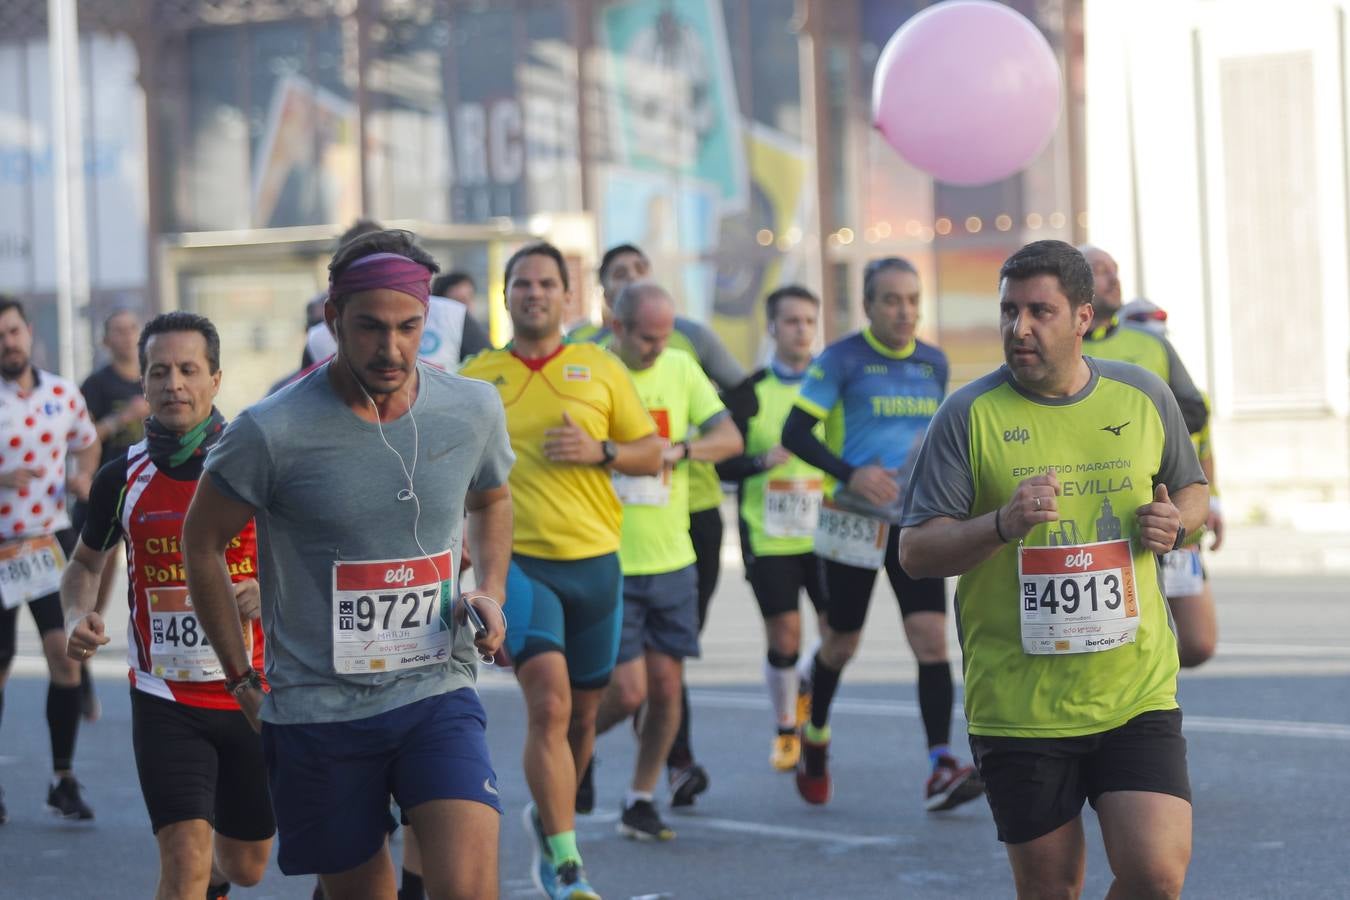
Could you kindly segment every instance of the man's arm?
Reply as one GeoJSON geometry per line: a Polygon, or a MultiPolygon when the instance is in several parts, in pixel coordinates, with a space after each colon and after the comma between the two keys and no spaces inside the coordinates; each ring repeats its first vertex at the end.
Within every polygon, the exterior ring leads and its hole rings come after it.
{"type": "MultiPolygon", "coordinates": [[[[468,491],[464,505],[468,513],[466,537],[477,576],[476,588],[466,599],[482,594],[490,598],[499,606],[505,602],[505,584],[510,561],[513,529],[513,510],[509,486],[504,485],[480,491],[468,491]]],[[[506,624],[493,603],[473,603],[488,630],[488,635],[476,644],[480,652],[489,655],[495,653],[504,639],[506,624]]]]}
{"type": "Polygon", "coordinates": [[[1202,429],[1209,419],[1209,411],[1203,397],[1171,343],[1164,338],[1160,338],[1167,354],[1169,375],[1168,383],[1179,407],[1188,433],[1194,434],[1202,429]]]}
{"type": "MultiPolygon", "coordinates": [[[[547,431],[544,447],[545,456],[552,461],[585,465],[600,465],[605,456],[601,441],[594,438],[563,412],[561,426],[547,431]]],[[[616,456],[607,466],[626,475],[657,475],[662,469],[663,440],[653,431],[643,437],[633,441],[615,443],[616,456]]]]}
{"type": "MultiPolygon", "coordinates": [[[[210,473],[203,473],[184,522],[182,545],[188,588],[199,622],[213,646],[227,679],[236,679],[251,668],[251,661],[245,645],[238,607],[225,558],[225,552],[231,540],[242,531],[255,514],[254,507],[228,496],[216,486],[210,473]]],[[[235,695],[251,724],[258,728],[257,712],[262,700],[261,692],[250,688],[235,695]]]]}
{"type": "Polygon", "coordinates": [[[95,440],[90,446],[70,454],[75,464],[67,474],[67,487],[70,493],[83,502],[88,500],[93,478],[97,471],[100,458],[101,448],[99,441],[95,440]]]}
{"type": "Polygon", "coordinates": [[[736,455],[744,449],[744,441],[730,416],[723,412],[700,426],[700,435],[688,441],[687,457],[684,449],[678,444],[665,450],[665,460],[671,464],[683,460],[716,463],[736,455]]]}
{"type": "Polygon", "coordinates": [[[704,324],[680,317],[677,321],[677,329],[681,331],[693,346],[698,363],[704,372],[719,390],[729,390],[744,380],[745,374],[740,365],[713,331],[704,324]]]}
{"type": "Polygon", "coordinates": [[[80,540],[61,578],[60,596],[68,639],[66,653],[71,659],[84,660],[96,653],[99,647],[109,642],[104,621],[96,610],[102,573],[113,548],[103,551],[95,550],[80,540]]]}
{"type": "Polygon", "coordinates": [[[820,418],[798,405],[793,407],[785,423],[782,438],[783,447],[809,464],[828,473],[847,488],[878,507],[887,507],[899,498],[899,487],[896,481],[897,471],[876,465],[851,466],[833,453],[812,431],[820,418]]]}

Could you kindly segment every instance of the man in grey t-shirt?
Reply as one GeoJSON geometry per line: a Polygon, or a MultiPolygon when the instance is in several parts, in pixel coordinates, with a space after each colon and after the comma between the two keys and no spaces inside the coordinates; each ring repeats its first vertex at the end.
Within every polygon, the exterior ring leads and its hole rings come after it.
{"type": "Polygon", "coordinates": [[[325,313],[339,340],[334,360],[237,417],[212,452],[183,531],[189,589],[228,678],[227,687],[261,732],[279,833],[279,866],[287,874],[318,873],[328,896],[393,896],[393,873],[384,837],[390,791],[408,816],[427,851],[423,876],[431,896],[494,896],[500,805],[484,736],[484,712],[474,689],[474,652],[494,653],[505,634],[501,607],[513,528],[507,477],[513,462],[501,403],[493,387],[416,363],[434,263],[406,232],[380,231],[361,236],[336,251],[325,313]],[[248,665],[222,557],[230,539],[249,518],[256,518],[269,693],[248,665]],[[478,575],[478,590],[457,604],[456,585],[467,509],[467,536],[478,575]],[[483,628],[464,627],[470,610],[483,628]]]}

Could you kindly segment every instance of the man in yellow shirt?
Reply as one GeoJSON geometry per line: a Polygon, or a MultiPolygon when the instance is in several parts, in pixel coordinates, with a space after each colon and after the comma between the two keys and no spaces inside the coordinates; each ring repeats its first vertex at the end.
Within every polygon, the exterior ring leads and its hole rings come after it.
{"type": "Polygon", "coordinates": [[[651,282],[634,282],[620,292],[613,307],[614,349],[627,367],[665,445],[662,471],[654,476],[614,475],[615,488],[625,507],[620,552],[624,580],[624,609],[618,668],[602,703],[597,728],[601,733],[633,715],[645,701],[634,773],[617,828],[621,834],[639,839],[667,840],[674,836],[656,811],[652,796],[681,721],[683,660],[698,655],[699,598],[695,548],[689,533],[690,463],[717,463],[740,452],[744,443],[716,390],[691,354],[666,346],[675,326],[675,305],[668,292],[651,282]]]}
{"type": "Polygon", "coordinates": [[[588,900],[599,896],[586,882],[576,844],[573,807],[579,766],[591,758],[596,712],[614,666],[618,647],[622,577],[618,555],[622,509],[611,483],[611,471],[636,477],[661,472],[662,443],[624,366],[608,352],[592,344],[564,344],[561,323],[569,288],[566,264],[556,247],[538,242],[520,249],[505,266],[506,300],[515,336],[508,348],[485,352],[465,362],[460,374],[492,383],[500,391],[516,463],[509,480],[517,513],[513,542],[513,562],[526,578],[513,580],[521,589],[508,588],[508,631],[525,637],[507,643],[527,705],[528,725],[523,767],[535,802],[525,808],[526,825],[535,840],[534,881],[549,897],[588,900]]]}

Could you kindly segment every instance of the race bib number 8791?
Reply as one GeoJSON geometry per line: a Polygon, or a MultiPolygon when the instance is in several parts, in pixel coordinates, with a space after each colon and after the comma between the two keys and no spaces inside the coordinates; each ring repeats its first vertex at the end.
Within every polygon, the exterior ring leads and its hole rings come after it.
{"type": "Polygon", "coordinates": [[[446,661],[450,656],[451,634],[446,622],[451,597],[449,586],[455,583],[451,553],[444,552],[430,559],[336,562],[333,571],[333,655],[335,671],[340,674],[364,674],[407,669],[446,661]]]}
{"type": "Polygon", "coordinates": [[[1087,544],[1055,547],[1019,547],[1019,580],[1021,611],[1021,634],[1024,653],[1044,655],[1107,651],[1134,642],[1139,622],[1139,608],[1131,548],[1128,539],[1087,544]]]}

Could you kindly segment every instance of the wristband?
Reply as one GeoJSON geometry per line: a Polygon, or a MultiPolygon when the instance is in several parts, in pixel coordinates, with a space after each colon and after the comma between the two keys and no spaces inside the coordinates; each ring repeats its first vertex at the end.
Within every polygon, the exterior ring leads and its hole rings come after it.
{"type": "Polygon", "coordinates": [[[683,461],[687,462],[692,461],[691,455],[692,451],[691,442],[687,439],[679,442],[679,446],[683,447],[683,461]]]}
{"type": "Polygon", "coordinates": [[[995,512],[995,517],[994,522],[997,535],[1001,543],[1006,544],[1008,543],[1008,539],[1002,531],[1000,521],[1000,512],[1001,508],[996,507],[995,512]]]}
{"type": "Polygon", "coordinates": [[[236,697],[241,690],[250,686],[262,691],[262,683],[260,674],[250,666],[245,673],[237,677],[227,678],[224,685],[226,693],[236,697]]]}

